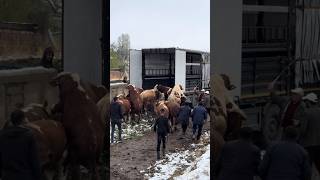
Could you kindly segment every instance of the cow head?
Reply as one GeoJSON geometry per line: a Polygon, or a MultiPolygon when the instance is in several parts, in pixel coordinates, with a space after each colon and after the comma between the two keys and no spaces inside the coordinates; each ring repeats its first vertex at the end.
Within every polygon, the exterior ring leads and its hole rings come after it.
{"type": "Polygon", "coordinates": [[[131,84],[130,83],[127,87],[127,88],[129,91],[133,91],[135,89],[133,85],[131,84]]]}
{"type": "Polygon", "coordinates": [[[79,90],[84,92],[84,90],[80,84],[80,79],[79,75],[75,73],[63,72],[64,73],[59,73],[56,77],[51,80],[50,83],[53,86],[58,86],[60,91],[60,93],[68,93],[72,91],[77,88],[79,90]]]}

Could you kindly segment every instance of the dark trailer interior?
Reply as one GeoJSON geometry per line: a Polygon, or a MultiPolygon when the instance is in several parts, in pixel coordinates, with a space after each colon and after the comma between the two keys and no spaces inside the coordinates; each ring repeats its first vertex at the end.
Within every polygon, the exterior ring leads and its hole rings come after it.
{"type": "Polygon", "coordinates": [[[173,87],[175,84],[175,66],[186,65],[186,71],[178,75],[184,77],[186,86],[184,91],[191,91],[196,86],[202,89],[202,69],[201,67],[202,57],[201,53],[194,52],[186,50],[186,56],[182,59],[176,59],[176,48],[158,48],[154,49],[142,49],[142,89],[149,89],[153,88],[156,84],[160,84],[166,86],[173,87]]]}
{"type": "Polygon", "coordinates": [[[175,49],[173,48],[165,48],[161,49],[142,49],[142,88],[145,89],[149,89],[153,88],[156,84],[162,84],[162,85],[171,87],[174,86],[175,80],[175,49]]]}

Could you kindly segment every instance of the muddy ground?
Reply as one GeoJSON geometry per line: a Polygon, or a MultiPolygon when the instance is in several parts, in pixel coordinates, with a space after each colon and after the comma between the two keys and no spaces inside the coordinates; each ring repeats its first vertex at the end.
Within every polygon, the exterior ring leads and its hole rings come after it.
{"type": "MultiPolygon", "coordinates": [[[[112,144],[110,148],[110,177],[112,180],[139,179],[143,179],[144,177],[143,173],[140,173],[156,162],[156,135],[153,131],[149,131],[142,136],[129,140],[125,140],[121,143],[117,144],[112,144]]],[[[190,144],[193,143],[192,138],[192,123],[190,123],[186,134],[185,138],[181,139],[181,127],[178,125],[179,130],[173,133],[169,134],[168,138],[167,147],[167,152],[175,152],[178,150],[183,150],[187,149],[190,144]]],[[[202,131],[206,131],[210,129],[210,122],[206,121],[202,131]]]]}

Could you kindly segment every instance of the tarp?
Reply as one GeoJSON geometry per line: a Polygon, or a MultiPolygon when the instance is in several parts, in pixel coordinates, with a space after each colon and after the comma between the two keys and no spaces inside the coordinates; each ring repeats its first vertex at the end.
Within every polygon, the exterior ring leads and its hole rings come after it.
{"type": "Polygon", "coordinates": [[[295,57],[298,61],[296,62],[295,73],[296,73],[295,80],[295,86],[301,86],[307,83],[315,83],[320,81],[320,75],[319,71],[320,65],[320,7],[320,0],[298,0],[297,5],[301,7],[296,9],[296,51],[295,57]]]}

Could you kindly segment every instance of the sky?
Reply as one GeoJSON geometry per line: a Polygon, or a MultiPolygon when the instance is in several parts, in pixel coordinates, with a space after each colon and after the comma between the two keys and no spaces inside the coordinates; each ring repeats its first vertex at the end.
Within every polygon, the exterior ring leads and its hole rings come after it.
{"type": "Polygon", "coordinates": [[[117,41],[117,39],[121,34],[126,33],[130,36],[131,49],[153,48],[166,47],[177,47],[181,48],[206,51],[210,51],[210,0],[110,0],[110,37],[111,43],[117,41]]]}

